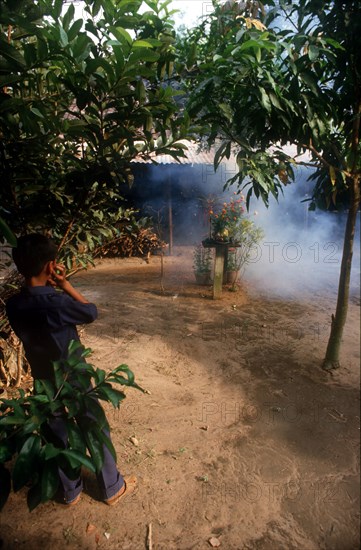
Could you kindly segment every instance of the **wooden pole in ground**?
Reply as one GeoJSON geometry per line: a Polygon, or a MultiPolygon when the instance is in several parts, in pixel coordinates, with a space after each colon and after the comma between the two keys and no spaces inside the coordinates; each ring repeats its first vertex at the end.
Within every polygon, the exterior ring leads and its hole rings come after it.
{"type": "Polygon", "coordinates": [[[172,196],[172,187],[170,175],[170,169],[171,168],[167,167],[167,172],[168,172],[167,176],[167,181],[168,215],[169,237],[169,253],[170,257],[172,255],[173,247],[173,229],[172,196]]]}
{"type": "Polygon", "coordinates": [[[222,245],[215,245],[215,265],[214,274],[213,295],[213,299],[217,299],[221,298],[222,292],[223,275],[224,271],[225,257],[225,253],[226,247],[222,245]]]}

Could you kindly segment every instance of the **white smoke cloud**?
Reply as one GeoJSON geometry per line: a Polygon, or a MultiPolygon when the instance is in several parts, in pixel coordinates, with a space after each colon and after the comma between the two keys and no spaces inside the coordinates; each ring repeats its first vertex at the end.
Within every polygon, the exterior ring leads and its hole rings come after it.
{"type": "MultiPolygon", "coordinates": [[[[268,209],[259,201],[251,200],[251,211],[257,210],[257,224],[263,228],[265,236],[252,257],[252,262],[246,269],[245,278],[257,287],[263,293],[298,298],[305,290],[317,292],[337,292],[341,261],[345,226],[347,213],[315,211],[311,213],[308,209],[309,203],[302,200],[312,193],[312,182],[306,182],[307,172],[298,171],[295,182],[285,188],[284,195],[279,198],[279,202],[272,201],[268,209]]],[[[360,289],[360,248],[359,244],[360,222],[358,217],[351,283],[351,292],[358,293],[360,289]]]]}

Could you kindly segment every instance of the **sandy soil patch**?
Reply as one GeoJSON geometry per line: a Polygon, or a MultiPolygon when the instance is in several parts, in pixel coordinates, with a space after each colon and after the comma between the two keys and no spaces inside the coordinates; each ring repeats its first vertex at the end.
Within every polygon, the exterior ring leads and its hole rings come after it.
{"type": "Polygon", "coordinates": [[[101,260],[95,269],[77,275],[74,281],[99,308],[99,319],[82,331],[83,342],[94,350],[93,364],[106,370],[126,362],[135,373],[136,380],[150,392],[144,395],[134,390],[127,390],[127,400],[118,412],[107,407],[120,469],[125,474],[135,473],[140,481],[137,492],[113,508],[106,507],[99,499],[94,478],[85,472],[85,492],[77,507],[67,509],[54,502],[43,504],[30,514],[26,509],[25,491],[11,495],[1,515],[1,536],[4,549],[104,549],[140,550],[149,547],[148,534],[151,525],[153,550],[199,550],[211,548],[209,540],[227,550],[353,550],[359,548],[359,350],[360,302],[356,295],[351,298],[342,354],[343,368],[333,374],[325,373],[320,367],[328,336],[328,327],[335,302],[335,291],[327,288],[316,294],[304,288],[301,297],[286,300],[261,293],[249,280],[237,293],[225,289],[221,300],[213,301],[210,287],[195,286],[191,266],[191,248],[177,248],[174,256],[165,258],[164,294],[160,291],[159,258],[153,257],[148,265],[140,259],[101,260]],[[135,437],[138,445],[129,440],[135,437]]]}

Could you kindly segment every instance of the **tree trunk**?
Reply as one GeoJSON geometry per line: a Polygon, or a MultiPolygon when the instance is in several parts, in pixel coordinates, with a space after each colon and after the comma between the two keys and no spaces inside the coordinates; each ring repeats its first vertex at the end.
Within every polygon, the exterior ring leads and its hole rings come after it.
{"type": "Polygon", "coordinates": [[[352,186],[350,190],[351,200],[346,225],[344,243],[339,282],[336,312],[332,317],[331,331],[323,365],[324,370],[332,370],[340,367],[340,348],[342,340],[343,331],[346,320],[348,307],[349,291],[354,239],[356,225],[357,215],[360,205],[360,177],[355,175],[352,182],[352,186]]]}

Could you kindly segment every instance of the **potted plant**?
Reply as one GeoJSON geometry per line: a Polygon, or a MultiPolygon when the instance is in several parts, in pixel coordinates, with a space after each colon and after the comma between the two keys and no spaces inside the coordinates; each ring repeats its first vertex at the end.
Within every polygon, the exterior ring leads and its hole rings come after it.
{"type": "Polygon", "coordinates": [[[239,249],[235,248],[229,248],[227,257],[226,268],[226,284],[235,284],[239,278],[240,274],[240,254],[239,249]]]}
{"type": "Polygon", "coordinates": [[[205,248],[200,244],[195,247],[193,253],[193,267],[196,280],[197,284],[206,285],[211,283],[212,281],[211,273],[212,269],[212,252],[210,248],[205,248]]]}
{"type": "Polygon", "coordinates": [[[247,218],[243,218],[239,223],[234,233],[234,237],[237,247],[229,249],[228,254],[226,268],[226,282],[234,285],[239,278],[241,271],[244,271],[245,267],[250,261],[252,250],[261,240],[264,235],[264,231],[251,220],[247,218]]]}

